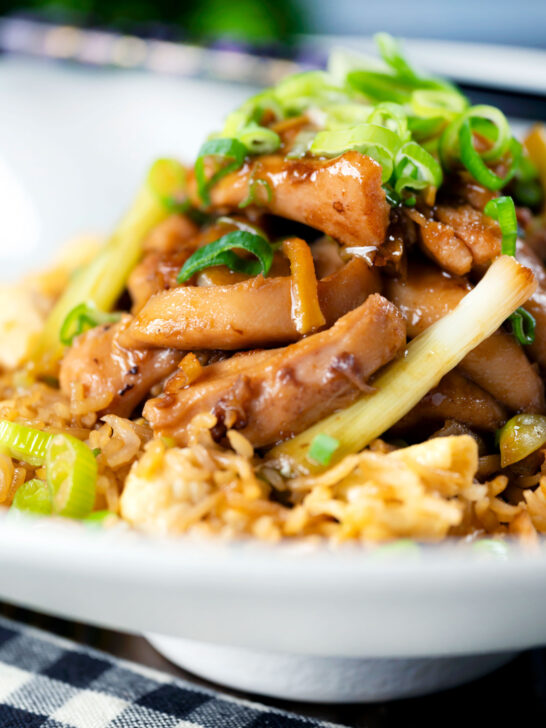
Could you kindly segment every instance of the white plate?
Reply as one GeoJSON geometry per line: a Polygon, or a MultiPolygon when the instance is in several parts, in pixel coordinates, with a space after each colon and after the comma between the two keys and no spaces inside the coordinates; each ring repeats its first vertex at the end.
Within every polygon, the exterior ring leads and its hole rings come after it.
{"type": "MultiPolygon", "coordinates": [[[[419,559],[374,560],[356,550],[331,551],[325,548],[206,545],[188,541],[158,542],[129,533],[96,534],[71,524],[13,522],[0,521],[0,598],[58,614],[129,631],[148,632],[287,655],[302,656],[337,658],[414,658],[508,652],[546,643],[546,554],[524,555],[516,552],[507,560],[479,560],[459,547],[456,551],[432,549],[419,559]]],[[[87,229],[107,232],[122,210],[154,157],[173,154],[190,160],[206,134],[218,126],[219,118],[248,94],[249,89],[129,73],[94,71],[6,58],[0,60],[0,198],[3,202],[0,247],[0,275],[5,278],[48,259],[53,248],[69,236],[87,229]]],[[[294,694],[286,687],[257,686],[252,689],[313,699],[313,689],[294,694]]],[[[348,691],[356,699],[397,694],[374,687],[373,681],[367,690],[348,691]]],[[[205,653],[199,649],[192,654],[194,670],[205,653]]],[[[424,677],[420,688],[408,687],[404,695],[426,690],[424,677]]],[[[483,669],[465,664],[467,678],[483,669]]],[[[434,686],[453,684],[448,674],[434,686]]],[[[314,677],[319,677],[325,665],[316,663],[314,677]]],[[[504,657],[496,657],[486,665],[499,664],[504,657]]],[[[338,699],[349,699],[341,687],[338,699]]],[[[385,668],[396,674],[392,662],[385,668]]],[[[336,661],[331,670],[342,670],[336,661]]]]}
{"type": "Polygon", "coordinates": [[[47,520],[31,523],[8,520],[0,521],[0,598],[131,631],[149,631],[217,643],[297,654],[363,657],[408,657],[469,654],[519,649],[546,643],[546,552],[525,555],[516,550],[508,559],[484,558],[463,545],[453,549],[430,548],[420,557],[374,558],[354,548],[335,550],[305,546],[264,546],[256,543],[230,545],[191,541],[146,539],[130,532],[97,534],[76,524],[57,524],[47,520]]]}

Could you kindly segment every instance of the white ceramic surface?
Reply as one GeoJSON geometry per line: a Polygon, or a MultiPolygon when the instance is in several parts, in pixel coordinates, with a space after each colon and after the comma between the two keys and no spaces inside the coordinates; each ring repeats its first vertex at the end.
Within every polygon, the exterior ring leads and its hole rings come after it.
{"type": "Polygon", "coordinates": [[[154,647],[175,664],[200,676],[235,689],[270,697],[319,703],[339,703],[372,702],[414,697],[457,686],[482,676],[507,663],[514,655],[505,653],[451,657],[388,659],[367,659],[294,655],[221,646],[157,635],[148,635],[148,639],[154,647]]]}
{"type": "Polygon", "coordinates": [[[258,543],[236,544],[205,543],[186,539],[170,540],[148,539],[128,531],[105,533],[92,531],[71,523],[56,523],[46,519],[34,523],[8,518],[0,521],[0,598],[93,623],[136,632],[151,632],[213,643],[299,655],[378,658],[449,656],[514,651],[546,643],[546,549],[534,554],[513,553],[505,559],[484,556],[468,547],[426,549],[420,557],[398,555],[387,558],[374,557],[357,548],[336,549],[305,547],[301,545],[267,546],[258,543]]]}

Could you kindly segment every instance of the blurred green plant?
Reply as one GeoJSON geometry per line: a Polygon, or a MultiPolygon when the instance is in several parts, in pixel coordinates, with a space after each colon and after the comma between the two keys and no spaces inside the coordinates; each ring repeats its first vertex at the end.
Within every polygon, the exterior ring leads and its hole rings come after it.
{"type": "Polygon", "coordinates": [[[177,3],[170,0],[0,0],[0,9],[4,12],[31,12],[56,21],[103,26],[124,31],[137,29],[144,26],[162,25],[171,26],[191,39],[209,41],[220,39],[259,45],[274,43],[290,43],[294,36],[305,28],[297,0],[186,0],[177,3]]]}

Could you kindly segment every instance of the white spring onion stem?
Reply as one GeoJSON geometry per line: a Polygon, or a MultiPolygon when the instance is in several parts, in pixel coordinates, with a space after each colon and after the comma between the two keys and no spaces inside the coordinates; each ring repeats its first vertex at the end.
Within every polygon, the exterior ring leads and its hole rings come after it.
{"type": "Polygon", "coordinates": [[[316,435],[323,433],[338,440],[339,446],[332,457],[332,463],[348,454],[358,452],[387,430],[406,414],[451,370],[472,350],[495,331],[507,318],[533,294],[537,284],[531,271],[509,256],[500,256],[490,267],[478,285],[463,298],[457,307],[410,342],[403,356],[386,367],[373,383],[375,391],[358,399],[355,403],[317,423],[299,435],[276,446],[268,455],[287,472],[313,472],[321,468],[311,464],[306,457],[310,446],[316,435]]]}

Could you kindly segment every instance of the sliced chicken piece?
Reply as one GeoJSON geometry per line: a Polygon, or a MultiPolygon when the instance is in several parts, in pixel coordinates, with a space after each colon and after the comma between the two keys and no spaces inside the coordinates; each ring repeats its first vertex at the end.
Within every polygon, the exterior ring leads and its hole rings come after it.
{"type": "MultiPolygon", "coordinates": [[[[336,158],[327,160],[314,159],[289,160],[279,155],[262,156],[248,162],[238,171],[225,176],[211,190],[212,207],[221,210],[234,210],[249,196],[249,186],[253,185],[259,207],[276,215],[303,223],[332,236],[344,245],[355,246],[377,246],[384,242],[389,216],[389,208],[381,182],[381,166],[372,159],[356,151],[350,151],[336,158]],[[269,187],[270,195],[265,185],[256,185],[256,180],[264,180],[269,187]]],[[[200,201],[194,192],[196,205],[200,201]]]]}
{"type": "Polygon", "coordinates": [[[524,265],[532,270],[538,283],[538,287],[535,293],[526,303],[524,308],[532,314],[536,321],[535,340],[533,344],[525,347],[532,359],[538,363],[544,371],[546,368],[546,270],[542,262],[538,256],[529,245],[518,239],[517,246],[517,258],[524,265]]]}
{"type": "Polygon", "coordinates": [[[434,215],[442,223],[452,228],[455,234],[467,247],[472,255],[473,263],[479,266],[489,263],[500,254],[502,237],[499,224],[470,205],[466,204],[456,207],[444,205],[439,205],[434,208],[434,215]]]}
{"type": "MultiPolygon", "coordinates": [[[[498,330],[466,356],[460,366],[460,370],[482,388],[513,411],[544,412],[544,387],[540,377],[525,355],[524,351],[512,335],[502,330],[498,330]]],[[[415,264],[410,266],[406,280],[392,279],[385,282],[385,295],[398,306],[407,323],[409,337],[413,338],[454,308],[472,287],[465,279],[451,276],[431,266],[415,264]]]]}
{"type": "Polygon", "coordinates": [[[448,418],[473,428],[486,431],[494,431],[503,425],[507,419],[506,410],[489,394],[474,383],[465,378],[462,374],[455,370],[444,377],[436,388],[430,391],[415,407],[392,428],[393,432],[402,433],[419,426],[424,426],[442,422],[448,418]]]}
{"type": "Polygon", "coordinates": [[[161,291],[167,290],[177,285],[176,278],[181,268],[191,254],[192,250],[182,250],[174,252],[164,253],[153,251],[147,254],[143,259],[133,270],[129,278],[127,287],[133,303],[132,312],[137,314],[153,295],[161,291]]]}
{"type": "Polygon", "coordinates": [[[144,251],[155,251],[159,253],[167,253],[179,250],[188,241],[195,237],[199,234],[199,227],[187,216],[180,214],[173,214],[154,228],[144,243],[144,251]]]}
{"type": "Polygon", "coordinates": [[[302,431],[313,423],[354,401],[362,391],[366,391],[369,377],[401,351],[405,343],[405,325],[398,309],[376,293],[357,309],[345,315],[330,329],[310,336],[285,348],[238,355],[228,360],[205,367],[203,374],[194,384],[184,388],[177,375],[167,382],[164,395],[147,402],[143,414],[152,424],[155,432],[171,436],[181,445],[187,442],[189,424],[196,414],[209,411],[216,415],[218,423],[215,434],[221,438],[226,428],[238,428],[256,447],[269,445],[302,431]]]}
{"type": "Polygon", "coordinates": [[[434,220],[427,218],[416,210],[408,210],[407,214],[419,227],[421,239],[421,246],[426,255],[436,262],[440,267],[449,272],[458,275],[464,275],[471,270],[473,261],[472,254],[463,241],[456,236],[452,228],[434,220]]]}
{"type": "Polygon", "coordinates": [[[173,372],[181,358],[181,353],[173,350],[148,350],[126,349],[119,342],[120,337],[131,321],[131,316],[124,316],[120,322],[111,326],[107,325],[94,328],[78,337],[62,361],[60,373],[60,384],[62,391],[70,397],[73,406],[77,411],[81,406],[86,411],[114,414],[125,417],[129,416],[149,392],[151,388],[173,372]]]}
{"type": "MultiPolygon", "coordinates": [[[[287,276],[270,278],[259,276],[227,286],[214,285],[205,287],[193,286],[182,286],[157,294],[150,299],[128,328],[124,341],[128,345],[180,348],[185,350],[208,349],[237,350],[297,341],[301,337],[292,316],[291,278],[287,276]]],[[[332,325],[338,318],[361,304],[370,294],[380,290],[381,280],[376,270],[368,267],[362,259],[353,259],[338,271],[318,282],[319,304],[328,326],[332,325]]]]}

